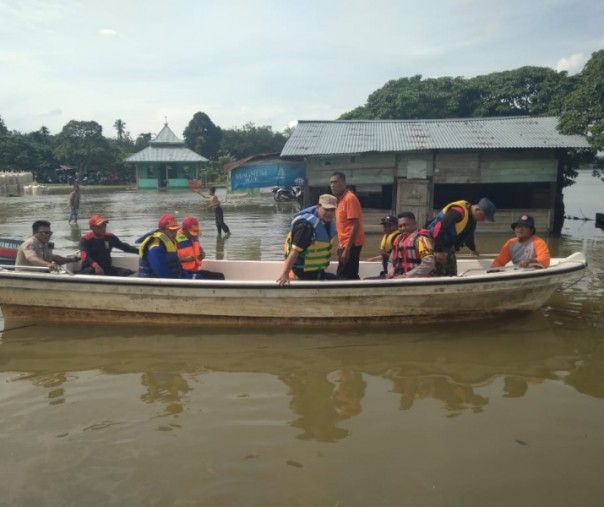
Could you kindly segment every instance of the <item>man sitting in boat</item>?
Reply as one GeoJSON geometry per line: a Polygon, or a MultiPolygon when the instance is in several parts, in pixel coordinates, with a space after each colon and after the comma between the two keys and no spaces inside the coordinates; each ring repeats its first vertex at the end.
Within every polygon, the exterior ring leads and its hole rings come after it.
{"type": "Polygon", "coordinates": [[[182,278],[182,268],[177,253],[177,249],[176,236],[180,227],[175,217],[170,214],[165,214],[160,217],[157,230],[149,234],[143,239],[139,249],[139,277],[148,278],[182,278]]]}
{"type": "Polygon", "coordinates": [[[367,261],[377,261],[381,259],[383,270],[380,274],[379,278],[386,278],[388,271],[388,263],[390,255],[392,251],[394,239],[399,235],[398,222],[398,218],[392,215],[387,215],[382,218],[380,223],[383,227],[383,235],[380,242],[380,255],[367,259],[367,261]]]}
{"type": "Polygon", "coordinates": [[[75,262],[79,260],[79,256],[72,256],[64,257],[53,254],[52,250],[49,246],[50,239],[53,233],[50,228],[52,224],[45,220],[37,220],[32,225],[32,229],[33,235],[19,246],[15,262],[15,266],[24,266],[43,267],[47,268],[51,271],[58,271],[60,265],[70,262],[75,262]]]}
{"type": "Polygon", "coordinates": [[[411,212],[403,212],[398,215],[398,226],[400,233],[395,239],[389,259],[388,270],[388,278],[403,278],[428,277],[434,275],[435,265],[435,259],[433,251],[433,241],[427,229],[417,229],[415,215],[411,212]]]}
{"type": "Polygon", "coordinates": [[[286,258],[281,276],[277,279],[277,283],[282,286],[289,283],[290,274],[293,270],[294,279],[305,280],[318,280],[335,279],[335,275],[324,271],[330,264],[332,247],[335,241],[336,231],[334,216],[337,205],[337,199],[334,195],[324,194],[320,196],[318,205],[312,206],[297,213],[292,221],[291,228],[286,240],[285,251],[286,258]]]}
{"type": "Polygon", "coordinates": [[[81,236],[79,244],[82,262],[81,274],[89,274],[113,276],[127,276],[131,275],[135,272],[129,269],[116,267],[112,265],[111,252],[114,247],[128,253],[138,253],[139,249],[127,243],[122,242],[118,237],[106,230],[108,222],[100,214],[95,214],[90,217],[88,223],[91,231],[81,236]]]}
{"type": "Polygon", "coordinates": [[[183,270],[183,277],[194,279],[206,279],[225,280],[224,274],[220,273],[201,269],[205,253],[200,243],[201,231],[198,220],[193,217],[185,217],[182,222],[181,228],[176,236],[177,248],[177,254],[183,270]]]}
{"type": "Polygon", "coordinates": [[[547,268],[550,264],[550,254],[549,249],[546,243],[541,237],[537,236],[533,217],[526,215],[522,215],[519,219],[511,224],[511,228],[514,230],[515,236],[507,241],[502,248],[496,258],[492,262],[491,267],[502,267],[511,261],[515,266],[522,267],[547,268]]]}
{"type": "Polygon", "coordinates": [[[457,201],[447,204],[427,226],[434,240],[434,251],[436,263],[436,274],[443,276],[456,276],[457,270],[456,252],[460,250],[464,245],[468,247],[473,255],[478,257],[479,253],[476,248],[474,235],[477,223],[485,220],[494,221],[495,205],[487,198],[482,198],[478,203],[473,205],[467,201],[457,201]]]}

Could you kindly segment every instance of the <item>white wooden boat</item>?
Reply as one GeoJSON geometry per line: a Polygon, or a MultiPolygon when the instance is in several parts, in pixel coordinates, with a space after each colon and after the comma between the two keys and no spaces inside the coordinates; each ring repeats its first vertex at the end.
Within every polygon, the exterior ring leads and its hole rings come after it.
{"type": "MultiPolygon", "coordinates": [[[[288,286],[279,287],[276,282],[282,268],[281,261],[204,261],[204,268],[225,273],[226,281],[122,278],[66,273],[48,273],[40,270],[18,271],[8,266],[0,269],[0,304],[5,320],[5,329],[21,325],[54,323],[135,324],[254,326],[322,326],[391,325],[395,322],[477,319],[513,311],[532,311],[542,306],[557,289],[574,283],[581,278],[587,265],[583,253],[575,253],[566,258],[554,258],[548,269],[519,269],[511,267],[489,273],[490,259],[459,259],[457,277],[385,280],[335,281],[324,282],[292,281],[288,286]]],[[[379,272],[381,263],[361,262],[361,277],[374,276],[379,272]]],[[[136,269],[136,256],[115,255],[114,265],[136,269]]]]}

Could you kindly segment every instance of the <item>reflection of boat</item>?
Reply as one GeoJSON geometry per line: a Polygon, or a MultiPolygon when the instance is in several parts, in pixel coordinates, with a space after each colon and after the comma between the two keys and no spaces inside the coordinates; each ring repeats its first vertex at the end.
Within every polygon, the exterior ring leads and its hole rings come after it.
{"type": "MultiPolygon", "coordinates": [[[[553,259],[548,269],[528,269],[504,268],[491,273],[490,261],[481,259],[460,259],[458,263],[459,275],[455,277],[385,280],[332,281],[328,282],[292,281],[288,287],[279,287],[276,282],[282,270],[282,261],[204,261],[204,269],[221,272],[225,275],[226,281],[121,278],[49,273],[8,269],[0,270],[0,302],[7,327],[20,323],[56,322],[115,323],[125,324],[158,323],[189,325],[207,323],[230,326],[263,326],[281,324],[291,327],[318,324],[324,326],[354,326],[360,323],[390,326],[396,321],[420,321],[474,319],[511,311],[535,310],[544,304],[556,289],[563,285],[576,282],[583,274],[587,263],[582,253],[576,253],[566,258],[553,259]]],[[[361,277],[375,276],[379,271],[379,263],[361,262],[361,277]]],[[[115,265],[136,269],[137,256],[115,256],[115,265]]]]}

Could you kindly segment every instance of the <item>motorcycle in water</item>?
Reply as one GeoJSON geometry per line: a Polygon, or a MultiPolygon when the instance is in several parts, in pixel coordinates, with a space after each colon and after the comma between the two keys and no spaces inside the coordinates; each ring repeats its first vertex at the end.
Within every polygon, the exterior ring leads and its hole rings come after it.
{"type": "Polygon", "coordinates": [[[272,188],[272,193],[274,200],[278,202],[295,201],[299,200],[302,194],[302,187],[298,186],[278,186],[272,188]]]}

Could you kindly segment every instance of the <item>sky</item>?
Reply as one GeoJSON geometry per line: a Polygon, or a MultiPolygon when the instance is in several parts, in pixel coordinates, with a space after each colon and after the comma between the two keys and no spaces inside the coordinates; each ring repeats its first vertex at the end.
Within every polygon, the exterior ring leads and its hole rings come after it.
{"type": "Polygon", "coordinates": [[[106,137],[116,137],[115,120],[121,119],[134,140],[140,133],[158,134],[165,122],[180,137],[195,113],[204,112],[222,129],[242,128],[247,122],[281,131],[299,120],[334,120],[344,113],[365,104],[368,96],[391,80],[418,75],[427,77],[461,76],[466,78],[528,66],[548,67],[571,74],[579,73],[593,52],[604,49],[604,2],[599,0],[233,0],[0,0],[0,116],[8,129],[24,133],[39,130],[43,125],[56,135],[70,120],[98,122],[106,137]]]}

